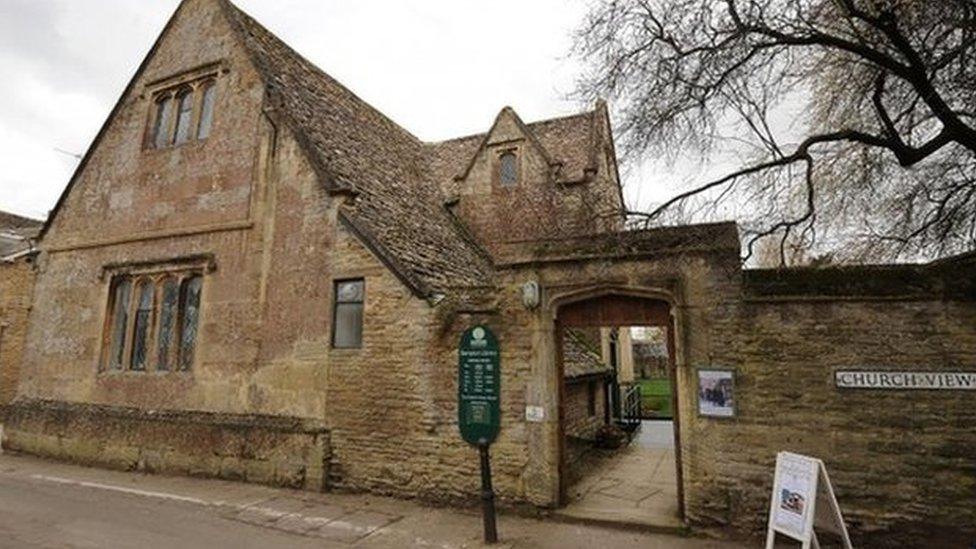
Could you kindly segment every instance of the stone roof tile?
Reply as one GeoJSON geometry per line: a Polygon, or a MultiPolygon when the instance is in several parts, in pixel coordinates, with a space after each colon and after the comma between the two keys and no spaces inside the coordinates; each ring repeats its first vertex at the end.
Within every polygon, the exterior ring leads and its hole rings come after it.
{"type": "Polygon", "coordinates": [[[563,335],[563,353],[564,377],[570,379],[599,374],[606,375],[612,373],[612,367],[603,362],[595,347],[596,343],[588,340],[581,331],[573,329],[565,329],[563,335]]]}
{"type": "MultiPolygon", "coordinates": [[[[355,193],[354,206],[342,212],[345,222],[418,294],[426,296],[462,288],[491,286],[494,269],[490,257],[443,205],[453,192],[454,177],[463,171],[478,150],[486,134],[475,135],[437,143],[425,143],[381,113],[288,46],[228,0],[221,0],[265,84],[274,115],[283,118],[300,142],[319,177],[330,191],[355,193]]],[[[581,181],[592,162],[595,110],[585,113],[532,123],[526,126],[558,166],[559,182],[581,181]]]]}
{"type": "Polygon", "coordinates": [[[422,142],[305,59],[258,23],[229,2],[225,2],[229,16],[266,83],[271,104],[290,125],[324,183],[333,191],[349,190],[356,194],[354,206],[342,214],[358,232],[378,248],[380,254],[417,293],[424,295],[447,292],[452,287],[481,286],[491,284],[492,268],[486,256],[457,227],[444,206],[440,190],[426,178],[424,147],[422,142]]]}

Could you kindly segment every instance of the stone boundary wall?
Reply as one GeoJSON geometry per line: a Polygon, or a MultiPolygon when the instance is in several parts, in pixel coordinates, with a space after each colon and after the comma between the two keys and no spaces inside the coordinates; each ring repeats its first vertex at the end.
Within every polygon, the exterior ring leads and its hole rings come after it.
{"type": "Polygon", "coordinates": [[[248,414],[224,414],[194,411],[155,411],[132,408],[41,400],[16,401],[0,410],[0,422],[3,426],[3,448],[35,455],[123,470],[218,478],[318,491],[325,490],[331,454],[330,433],[317,421],[299,418],[248,414]]]}
{"type": "Polygon", "coordinates": [[[699,496],[691,513],[701,521],[723,524],[757,533],[765,527],[775,455],[779,451],[792,451],[824,459],[856,546],[908,547],[925,545],[953,547],[976,538],[976,391],[955,390],[850,389],[837,387],[833,376],[837,370],[944,371],[976,372],[976,262],[972,254],[926,265],[841,267],[744,271],[738,350],[727,358],[736,365],[737,417],[727,420],[695,419],[696,444],[714,457],[708,467],[715,482],[693,477],[686,488],[699,496]]]}
{"type": "Polygon", "coordinates": [[[925,264],[887,265],[863,265],[774,269],[755,269],[743,271],[743,284],[744,296],[747,301],[762,301],[795,299],[810,300],[888,299],[893,300],[949,300],[976,301],[976,252],[925,264]]]}

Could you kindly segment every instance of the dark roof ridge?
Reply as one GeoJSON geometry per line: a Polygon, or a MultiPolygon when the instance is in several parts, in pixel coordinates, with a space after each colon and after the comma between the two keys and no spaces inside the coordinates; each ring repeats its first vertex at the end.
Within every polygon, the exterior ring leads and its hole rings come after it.
{"type": "Polygon", "coordinates": [[[38,227],[38,228],[44,224],[44,220],[32,218],[11,212],[2,210],[0,210],[0,226],[5,229],[16,228],[31,228],[38,227]]]}
{"type": "MultiPolygon", "coordinates": [[[[597,110],[593,109],[570,114],[535,120],[531,122],[522,122],[525,126],[530,128],[541,125],[565,121],[574,118],[581,118],[593,115],[597,110]]],[[[490,132],[490,128],[489,131],[474,133],[469,134],[437,141],[424,141],[424,145],[434,146],[483,137],[485,134],[490,132]]]]}

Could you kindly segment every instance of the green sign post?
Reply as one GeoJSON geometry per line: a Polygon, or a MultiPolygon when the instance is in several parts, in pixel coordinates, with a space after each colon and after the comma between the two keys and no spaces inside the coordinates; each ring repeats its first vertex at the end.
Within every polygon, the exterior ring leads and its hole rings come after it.
{"type": "Polygon", "coordinates": [[[463,440],[479,447],[481,467],[484,532],[485,543],[497,543],[497,533],[493,490],[491,480],[489,446],[496,438],[500,429],[500,353],[497,339],[488,327],[476,326],[462,334],[459,350],[458,422],[463,440]]]}

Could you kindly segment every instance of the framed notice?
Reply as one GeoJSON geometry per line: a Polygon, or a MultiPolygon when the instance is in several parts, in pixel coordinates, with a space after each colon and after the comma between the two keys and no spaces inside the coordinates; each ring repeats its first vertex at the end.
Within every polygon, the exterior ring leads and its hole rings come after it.
{"type": "Polygon", "coordinates": [[[698,411],[700,416],[709,417],[735,417],[735,390],[734,385],[735,371],[730,369],[700,369],[696,370],[698,375],[698,411]]]}

